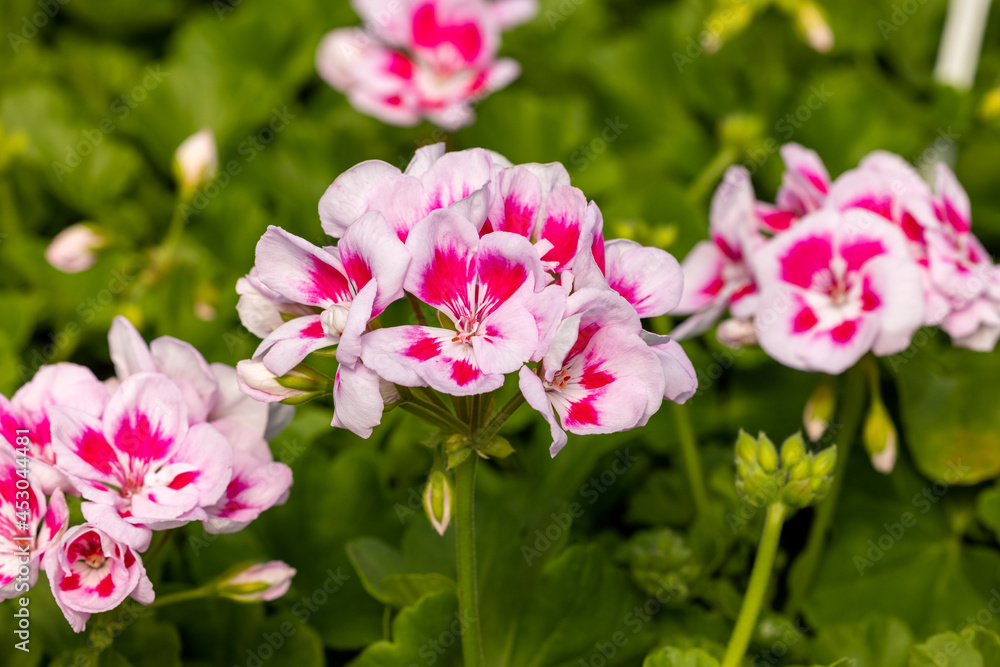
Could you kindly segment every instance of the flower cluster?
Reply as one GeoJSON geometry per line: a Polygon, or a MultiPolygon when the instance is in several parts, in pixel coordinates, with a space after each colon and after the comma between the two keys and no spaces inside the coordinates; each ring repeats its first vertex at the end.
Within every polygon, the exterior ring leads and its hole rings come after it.
{"type": "Polygon", "coordinates": [[[317,68],[321,76],[333,87],[345,93],[353,106],[389,124],[412,127],[424,117],[448,131],[470,124],[475,119],[471,104],[493,91],[503,88],[519,76],[520,66],[512,59],[497,59],[502,31],[531,19],[537,12],[536,0],[357,0],[354,5],[365,27],[336,29],[325,36],[317,51],[317,68]]]}
{"type": "Polygon", "coordinates": [[[210,364],[188,343],[164,336],[147,345],[128,319],[117,317],[108,336],[116,376],[101,383],[88,368],[66,363],[45,366],[9,400],[0,395],[0,512],[7,520],[0,524],[0,600],[18,595],[36,582],[39,563],[45,571],[56,600],[76,632],[82,631],[90,615],[112,609],[129,596],[145,605],[153,601],[153,591],[140,555],[149,548],[153,532],[200,520],[208,533],[238,532],[267,508],[284,502],[292,481],[289,466],[274,461],[265,438],[270,409],[239,392],[235,369],[223,364],[210,364]],[[65,495],[82,496],[81,510],[86,523],[71,528],[65,495]],[[16,577],[27,566],[26,583],[16,577]]]}
{"type": "Polygon", "coordinates": [[[676,341],[644,332],[640,319],[669,313],[681,298],[683,277],[677,261],[665,251],[624,240],[605,241],[600,209],[571,184],[561,164],[512,164],[500,155],[479,148],[445,154],[443,143],[421,148],[403,173],[381,160],[361,163],[338,177],[319,202],[323,231],[340,241],[335,246],[318,247],[279,228],[271,226],[257,245],[255,268],[238,284],[240,317],[247,328],[263,338],[253,358],[237,366],[243,390],[260,400],[293,402],[306,395],[315,372],[301,362],[310,354],[336,345],[337,372],[333,382],[334,424],[366,437],[380,421],[385,405],[399,400],[399,388],[427,387],[453,397],[492,393],[516,372],[523,397],[551,423],[553,456],[566,442],[565,430],[581,434],[620,431],[643,425],[665,399],[683,402],[697,389],[693,367],[676,341]],[[392,303],[405,297],[413,307],[418,323],[388,327],[379,317],[392,303]],[[429,324],[423,312],[432,308],[437,321],[429,324]]]}
{"type": "Polygon", "coordinates": [[[972,232],[969,199],[951,171],[945,164],[937,164],[933,191],[909,164],[894,154],[878,151],[833,181],[816,153],[790,143],[781,149],[787,167],[774,205],[756,201],[748,171],[732,166],[714,197],[711,209],[711,240],[698,244],[684,261],[685,289],[678,312],[692,315],[673,334],[680,339],[706,330],[728,309],[731,317],[718,326],[719,339],[732,345],[757,341],[768,354],[790,367],[836,374],[844,371],[869,351],[881,356],[903,351],[921,325],[938,325],[951,335],[955,345],[982,351],[992,350],[1000,336],[1000,272],[972,232]]]}

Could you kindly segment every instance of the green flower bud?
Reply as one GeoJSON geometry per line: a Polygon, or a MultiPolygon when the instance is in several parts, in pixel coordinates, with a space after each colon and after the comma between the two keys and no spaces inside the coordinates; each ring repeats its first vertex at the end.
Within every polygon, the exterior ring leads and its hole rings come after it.
{"type": "Polygon", "coordinates": [[[741,429],[736,442],[736,453],[737,461],[741,460],[751,462],[756,459],[756,455],[757,443],[755,439],[747,433],[741,429]]]}
{"type": "Polygon", "coordinates": [[[894,424],[884,404],[880,398],[876,397],[872,402],[865,423],[863,433],[863,441],[872,461],[873,467],[880,472],[886,474],[890,473],[894,467],[897,456],[897,432],[894,424]]]}
{"type": "Polygon", "coordinates": [[[797,462],[787,471],[789,481],[798,481],[810,478],[811,475],[812,463],[811,457],[807,457],[797,462]]]}
{"type": "Polygon", "coordinates": [[[826,377],[815,389],[806,404],[803,416],[803,422],[806,433],[810,440],[815,441],[819,440],[827,428],[834,414],[836,405],[836,398],[832,378],[826,377]]]}
{"type": "Polygon", "coordinates": [[[429,477],[423,496],[423,505],[425,512],[433,527],[439,535],[444,535],[451,520],[453,496],[450,477],[440,470],[435,470],[429,477]]]}
{"type": "Polygon", "coordinates": [[[758,462],[760,466],[765,472],[772,473],[776,472],[778,468],[778,455],[777,450],[773,443],[762,433],[759,438],[758,443],[758,462]]]}
{"type": "Polygon", "coordinates": [[[800,433],[796,433],[788,438],[783,444],[781,450],[781,463],[783,468],[790,469],[797,463],[806,457],[806,450],[805,443],[800,433]]]}
{"type": "Polygon", "coordinates": [[[821,451],[814,456],[812,468],[812,473],[813,477],[822,478],[831,475],[836,465],[837,457],[837,449],[835,445],[821,451]]]}

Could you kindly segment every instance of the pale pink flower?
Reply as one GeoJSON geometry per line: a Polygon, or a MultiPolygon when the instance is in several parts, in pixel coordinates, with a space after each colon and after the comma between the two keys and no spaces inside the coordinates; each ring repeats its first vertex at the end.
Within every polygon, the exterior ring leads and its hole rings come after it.
{"type": "Polygon", "coordinates": [[[211,182],[218,171],[219,162],[218,151],[214,135],[211,129],[205,128],[185,139],[176,150],[174,157],[174,166],[181,189],[183,193],[189,194],[211,182]]]}
{"type": "Polygon", "coordinates": [[[133,548],[114,539],[98,527],[88,523],[68,529],[56,548],[50,549],[42,561],[54,598],[74,631],[78,633],[83,631],[91,614],[112,610],[129,597],[142,604],[151,604],[154,599],[153,587],[140,558],[133,548]]]}
{"type": "Polygon", "coordinates": [[[755,318],[758,341],[768,354],[790,367],[836,374],[848,369],[871,349],[876,355],[892,354],[905,349],[922,322],[924,307],[919,268],[910,256],[904,235],[887,221],[861,210],[836,211],[822,210],[803,217],[794,227],[772,240],[753,257],[762,292],[755,318]]]}
{"type": "Polygon", "coordinates": [[[190,521],[208,519],[205,509],[217,502],[232,478],[233,449],[219,430],[208,423],[190,423],[184,394],[172,380],[159,373],[137,373],[125,379],[109,402],[101,420],[71,408],[53,408],[51,416],[58,468],[69,477],[86,501],[82,507],[84,516],[115,539],[142,551],[148,547],[152,530],[176,527],[190,521]]]}
{"type": "Polygon", "coordinates": [[[64,362],[41,367],[32,380],[18,389],[10,400],[0,394],[0,448],[9,449],[15,446],[19,430],[24,430],[30,441],[30,474],[32,479],[38,482],[43,493],[50,494],[58,488],[73,495],[78,495],[67,478],[53,467],[56,462],[56,453],[52,443],[49,414],[54,405],[73,408],[95,417],[101,416],[108,399],[108,390],[87,367],[64,362]]]}
{"type": "Polygon", "coordinates": [[[436,210],[411,229],[406,244],[413,258],[405,283],[406,290],[447,316],[454,328],[423,326],[404,326],[376,330],[364,335],[362,359],[366,366],[390,382],[407,386],[428,386],[451,395],[467,395],[493,391],[503,384],[505,374],[517,371],[524,363],[541,358],[562,312],[565,290],[555,285],[545,288],[547,282],[537,252],[523,236],[507,232],[493,232],[480,238],[476,226],[453,210],[436,210]]]}
{"type": "Polygon", "coordinates": [[[831,180],[825,166],[816,152],[795,143],[782,145],[780,152],[786,168],[782,176],[782,183],[778,190],[775,205],[757,202],[756,212],[763,231],[779,233],[789,228],[797,219],[822,207],[829,192],[831,180]]]}
{"type": "Polygon", "coordinates": [[[502,30],[530,19],[538,9],[533,0],[400,0],[392,5],[384,0],[359,0],[354,6],[365,22],[365,27],[334,30],[325,37],[318,48],[316,62],[319,73],[331,86],[345,93],[354,107],[391,125],[413,126],[425,118],[445,129],[452,130],[473,123],[472,103],[491,92],[506,86],[520,74],[520,68],[514,60],[497,58],[502,30]]]}
{"type": "MultiPolygon", "coordinates": [[[[549,452],[554,457],[567,443],[566,431],[581,434],[607,433],[627,430],[644,425],[659,406],[666,392],[666,376],[660,358],[643,338],[638,314],[621,296],[609,290],[585,288],[569,296],[564,316],[536,374],[526,366],[520,369],[519,386],[527,402],[549,422],[553,441],[549,452]]],[[[665,354],[672,355],[675,350],[664,350],[665,354]]]]}
{"type": "Polygon", "coordinates": [[[62,490],[56,489],[48,500],[39,485],[29,474],[27,480],[20,474],[22,458],[6,448],[0,448],[0,600],[18,597],[36,584],[40,560],[66,527],[69,520],[69,513],[62,490]]]}

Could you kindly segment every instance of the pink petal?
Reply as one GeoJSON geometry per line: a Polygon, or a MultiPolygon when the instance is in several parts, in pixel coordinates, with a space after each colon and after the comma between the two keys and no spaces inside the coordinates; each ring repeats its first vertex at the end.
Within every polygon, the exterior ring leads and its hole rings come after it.
{"type": "Polygon", "coordinates": [[[568,439],[566,434],[560,426],[556,418],[551,404],[546,393],[541,379],[525,365],[519,372],[519,388],[527,403],[533,408],[538,411],[549,424],[552,440],[550,447],[550,456],[554,457],[566,444],[568,439]]]}
{"type": "Polygon", "coordinates": [[[136,373],[143,372],[154,372],[158,370],[155,362],[145,341],[130,321],[121,316],[116,316],[108,335],[110,355],[115,367],[116,374],[119,379],[124,379],[136,373]]]}
{"type": "Polygon", "coordinates": [[[319,314],[292,319],[276,330],[260,343],[253,357],[262,361],[267,369],[279,376],[286,374],[312,352],[338,344],[340,336],[331,336],[324,330],[319,314]]]}
{"type": "Polygon", "coordinates": [[[349,430],[363,438],[369,438],[375,426],[380,424],[384,408],[384,402],[381,390],[381,378],[363,363],[350,364],[341,364],[337,371],[334,384],[334,412],[332,426],[349,430]]]}
{"type": "Polygon", "coordinates": [[[632,241],[619,239],[606,243],[606,272],[609,285],[634,306],[641,317],[653,317],[666,314],[676,308],[680,300],[683,289],[684,277],[676,258],[661,249],[644,247],[632,241]]]}
{"type": "Polygon", "coordinates": [[[289,300],[314,306],[325,307],[350,300],[352,296],[347,276],[339,259],[328,252],[278,227],[270,226],[258,243],[256,253],[256,266],[261,281],[270,288],[289,300]]]}
{"type": "Polygon", "coordinates": [[[369,195],[374,185],[382,179],[400,174],[399,169],[383,161],[370,160],[358,164],[342,174],[329,186],[319,202],[319,214],[323,229],[326,233],[335,238],[341,238],[359,217],[369,210],[369,195]]]}
{"type": "Polygon", "coordinates": [[[167,459],[176,451],[188,430],[187,409],[182,395],[176,384],[163,375],[150,373],[139,373],[126,379],[109,402],[103,418],[103,433],[105,438],[118,452],[132,460],[149,463],[167,459]]]}

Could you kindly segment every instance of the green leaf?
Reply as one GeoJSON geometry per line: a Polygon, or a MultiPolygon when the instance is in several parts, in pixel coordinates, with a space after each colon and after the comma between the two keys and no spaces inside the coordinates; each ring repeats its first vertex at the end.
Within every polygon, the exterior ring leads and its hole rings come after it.
{"type": "Polygon", "coordinates": [[[1000,483],[980,493],[977,499],[977,512],[982,522],[988,527],[993,530],[1000,540],[1000,483]]]}
{"type": "Polygon", "coordinates": [[[960,634],[949,632],[933,636],[928,641],[913,648],[910,656],[909,667],[938,667],[943,664],[952,667],[989,667],[1000,664],[1000,635],[981,627],[973,626],[964,628],[960,634]]]}
{"type": "Polygon", "coordinates": [[[102,651],[94,648],[80,648],[60,654],[48,667],[77,667],[82,664],[88,667],[133,667],[131,663],[123,656],[111,647],[102,651]]]}
{"type": "Polygon", "coordinates": [[[453,594],[443,591],[424,597],[414,605],[403,609],[392,622],[392,640],[379,640],[367,647],[352,665],[356,667],[409,667],[414,664],[434,664],[456,667],[462,666],[461,651],[461,634],[466,628],[457,610],[457,600],[453,594]]]}
{"type": "Polygon", "coordinates": [[[446,590],[455,591],[455,583],[450,578],[438,573],[408,573],[403,555],[380,540],[372,538],[362,538],[347,544],[347,552],[353,566],[366,590],[379,601],[397,607],[405,607],[416,603],[420,598],[429,593],[446,590]]]}
{"type": "MultiPolygon", "coordinates": [[[[900,404],[905,430],[904,437],[922,473],[935,480],[943,480],[950,484],[974,484],[1000,475],[1000,413],[996,409],[996,395],[981,388],[992,386],[1000,373],[1000,356],[942,345],[940,341],[930,341],[921,349],[916,342],[905,352],[890,358],[888,362],[899,375],[900,404]]],[[[938,339],[945,335],[936,331],[938,339]]]]}
{"type": "Polygon", "coordinates": [[[240,664],[253,664],[252,657],[271,667],[322,667],[325,663],[323,642],[317,631],[289,612],[269,618],[255,628],[253,633],[247,633],[244,637],[244,641],[237,652],[237,659],[240,664]]]}
{"type": "Polygon", "coordinates": [[[650,654],[643,663],[643,667],[718,667],[719,663],[715,658],[700,649],[693,649],[686,651],[672,647],[665,647],[650,654]]]}
{"type": "Polygon", "coordinates": [[[960,620],[976,616],[999,581],[1000,555],[996,549],[964,542],[960,522],[953,526],[948,519],[969,513],[959,489],[942,484],[934,484],[918,476],[900,460],[888,484],[863,457],[852,457],[832,534],[805,607],[810,622],[821,627],[837,625],[862,609],[867,613],[895,616],[907,624],[918,636],[953,628],[960,620]]]}
{"type": "Polygon", "coordinates": [[[141,618],[134,623],[122,628],[121,632],[114,640],[114,649],[126,657],[134,667],[181,667],[181,642],[179,634],[175,626],[147,618],[141,618]]]}
{"type": "Polygon", "coordinates": [[[882,616],[870,618],[862,622],[821,628],[813,646],[812,658],[820,660],[832,660],[840,656],[847,656],[854,659],[863,667],[907,667],[908,656],[913,639],[909,630],[904,623],[894,618],[882,616]]]}

